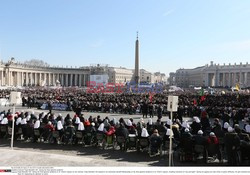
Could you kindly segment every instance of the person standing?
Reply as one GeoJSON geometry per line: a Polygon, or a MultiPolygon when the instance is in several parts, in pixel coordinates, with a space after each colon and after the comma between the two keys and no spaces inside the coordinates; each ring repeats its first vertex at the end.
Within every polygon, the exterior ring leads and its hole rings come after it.
{"type": "Polygon", "coordinates": [[[162,116],[163,108],[161,104],[160,104],[157,109],[157,113],[158,119],[160,119],[161,121],[162,116]]]}
{"type": "Polygon", "coordinates": [[[143,117],[144,119],[144,115],[147,119],[148,111],[148,105],[145,101],[142,106],[142,111],[143,117]]]}
{"type": "Polygon", "coordinates": [[[22,107],[24,107],[26,103],[26,100],[24,96],[22,98],[22,107]]]}
{"type": "Polygon", "coordinates": [[[52,108],[53,110],[52,103],[51,101],[50,101],[48,101],[48,108],[50,115],[52,112],[52,108]]]}
{"type": "Polygon", "coordinates": [[[231,127],[228,127],[228,133],[225,134],[224,141],[227,155],[228,159],[228,164],[231,165],[237,165],[239,162],[237,154],[237,151],[240,145],[240,139],[236,132],[233,131],[235,130],[231,127]]]}
{"type": "Polygon", "coordinates": [[[32,99],[29,95],[28,97],[27,104],[28,108],[31,108],[32,100],[32,99]]]}
{"type": "Polygon", "coordinates": [[[152,102],[151,102],[148,107],[149,111],[149,114],[150,118],[153,118],[153,106],[152,102]]]}

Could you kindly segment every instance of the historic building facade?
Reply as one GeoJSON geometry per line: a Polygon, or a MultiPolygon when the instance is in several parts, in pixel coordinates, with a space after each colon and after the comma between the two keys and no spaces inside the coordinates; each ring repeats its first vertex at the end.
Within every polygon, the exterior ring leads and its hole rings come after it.
{"type": "Polygon", "coordinates": [[[133,70],[131,69],[129,69],[121,67],[109,67],[108,72],[109,78],[109,82],[112,83],[126,83],[131,81],[133,77],[133,70]]]}
{"type": "Polygon", "coordinates": [[[89,81],[90,71],[88,68],[74,68],[52,67],[39,67],[22,64],[12,63],[14,62],[8,61],[10,62],[6,63],[1,62],[0,67],[0,86],[53,86],[57,84],[68,87],[69,86],[80,86],[78,87],[86,86],[88,81],[89,81]]]}
{"type": "Polygon", "coordinates": [[[230,65],[232,64],[227,65],[223,64],[224,65],[215,64],[211,61],[209,66],[208,64],[204,66],[199,67],[192,69],[178,69],[174,74],[173,72],[169,74],[169,83],[172,85],[176,85],[180,87],[201,86],[222,87],[232,87],[238,84],[242,87],[250,87],[250,64],[246,63],[245,65],[241,63],[237,65],[238,64],[230,65]]]}
{"type": "Polygon", "coordinates": [[[145,70],[146,69],[140,69],[140,77],[139,78],[140,82],[145,83],[154,83],[154,77],[153,73],[150,72],[145,70]]]}

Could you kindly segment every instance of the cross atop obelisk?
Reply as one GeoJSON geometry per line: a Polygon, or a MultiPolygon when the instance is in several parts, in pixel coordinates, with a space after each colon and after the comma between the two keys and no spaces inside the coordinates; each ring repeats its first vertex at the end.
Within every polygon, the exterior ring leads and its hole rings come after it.
{"type": "Polygon", "coordinates": [[[139,82],[139,45],[138,34],[138,30],[137,33],[137,37],[135,45],[135,65],[134,78],[136,86],[138,86],[139,82]]]}

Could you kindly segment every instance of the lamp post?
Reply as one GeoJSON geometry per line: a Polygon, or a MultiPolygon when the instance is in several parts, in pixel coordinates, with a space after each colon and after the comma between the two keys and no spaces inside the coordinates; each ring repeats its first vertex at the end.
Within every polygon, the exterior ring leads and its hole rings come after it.
{"type": "Polygon", "coordinates": [[[15,105],[17,104],[18,100],[22,99],[21,98],[21,92],[16,92],[12,91],[10,95],[10,104],[14,105],[13,106],[13,110],[12,123],[12,129],[11,144],[11,149],[13,149],[14,135],[15,119],[15,105]]]}
{"type": "Polygon", "coordinates": [[[15,119],[15,104],[13,104],[13,109],[12,122],[12,130],[11,143],[11,149],[13,149],[14,135],[15,119]]]}
{"type": "Polygon", "coordinates": [[[170,116],[171,120],[170,125],[170,135],[169,140],[170,138],[169,153],[169,166],[171,166],[172,158],[172,140],[173,136],[172,127],[173,116],[173,112],[176,112],[178,107],[178,96],[168,96],[168,103],[167,110],[170,111],[170,116]]]}

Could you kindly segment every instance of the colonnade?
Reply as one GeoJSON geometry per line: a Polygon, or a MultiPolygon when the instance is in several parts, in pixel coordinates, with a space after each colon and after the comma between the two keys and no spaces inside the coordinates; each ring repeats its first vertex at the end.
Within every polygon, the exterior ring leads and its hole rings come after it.
{"type": "Polygon", "coordinates": [[[83,73],[70,73],[64,72],[66,73],[60,72],[51,73],[45,72],[25,71],[19,71],[11,70],[5,69],[7,70],[0,70],[0,86],[46,86],[53,86],[60,83],[63,86],[67,86],[65,87],[72,86],[77,86],[81,87],[87,85],[87,81],[89,81],[89,74],[83,73]]]}

